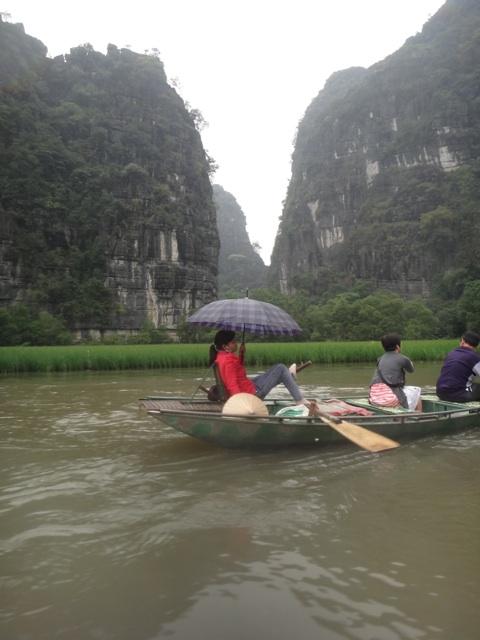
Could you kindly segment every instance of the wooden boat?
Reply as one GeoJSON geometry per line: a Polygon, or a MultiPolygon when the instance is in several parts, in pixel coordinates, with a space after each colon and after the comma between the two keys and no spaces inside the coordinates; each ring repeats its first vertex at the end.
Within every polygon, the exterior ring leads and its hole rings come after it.
{"type": "MultiPolygon", "coordinates": [[[[231,415],[225,412],[223,403],[183,398],[166,398],[150,396],[139,400],[140,408],[166,425],[190,436],[223,447],[231,448],[284,447],[294,445],[327,445],[346,442],[345,436],[324,422],[322,415],[303,416],[277,415],[280,410],[292,404],[289,400],[273,399],[263,401],[268,409],[268,415],[231,415]]],[[[368,399],[359,397],[343,398],[327,401],[346,403],[353,411],[337,416],[333,410],[329,415],[329,422],[357,425],[364,431],[397,441],[403,441],[480,426],[480,402],[460,403],[443,402],[436,395],[422,395],[422,412],[398,408],[381,408],[369,404],[368,399]],[[362,416],[358,411],[372,414],[362,416]]]]}

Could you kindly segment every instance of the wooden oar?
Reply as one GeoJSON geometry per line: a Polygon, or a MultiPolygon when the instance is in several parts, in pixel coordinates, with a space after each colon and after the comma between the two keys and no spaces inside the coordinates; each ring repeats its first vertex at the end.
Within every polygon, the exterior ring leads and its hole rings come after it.
{"type": "Polygon", "coordinates": [[[309,360],[308,362],[302,363],[296,367],[296,373],[300,372],[300,371],[309,366],[312,365],[312,361],[309,360]]]}
{"type": "Polygon", "coordinates": [[[311,365],[312,363],[310,360],[297,366],[295,363],[290,366],[289,369],[295,381],[297,378],[297,374],[305,368],[311,365]]]}
{"type": "Polygon", "coordinates": [[[312,400],[309,411],[309,415],[318,415],[323,422],[328,425],[359,446],[371,452],[378,452],[398,447],[401,444],[397,442],[378,434],[356,424],[342,420],[336,421],[331,419],[329,415],[324,413],[319,410],[315,400],[312,400]]]}

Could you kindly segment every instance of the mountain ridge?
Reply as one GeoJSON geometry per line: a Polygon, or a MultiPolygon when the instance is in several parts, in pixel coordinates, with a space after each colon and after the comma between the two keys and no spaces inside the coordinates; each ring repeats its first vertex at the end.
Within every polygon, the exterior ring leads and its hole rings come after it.
{"type": "Polygon", "coordinates": [[[480,150],[480,5],[472,0],[449,0],[424,26],[422,32],[408,39],[399,50],[367,69],[355,68],[335,72],[309,106],[298,128],[292,160],[292,174],[271,261],[269,283],[284,293],[291,294],[302,288],[320,296],[329,283],[339,278],[365,280],[373,290],[390,290],[407,297],[431,295],[438,273],[462,267],[477,273],[476,233],[467,240],[469,257],[462,242],[472,209],[480,204],[474,190],[468,188],[462,174],[475,178],[480,150]],[[437,246],[431,242],[433,236],[440,238],[437,246]],[[449,239],[442,232],[447,222],[449,239]]]}

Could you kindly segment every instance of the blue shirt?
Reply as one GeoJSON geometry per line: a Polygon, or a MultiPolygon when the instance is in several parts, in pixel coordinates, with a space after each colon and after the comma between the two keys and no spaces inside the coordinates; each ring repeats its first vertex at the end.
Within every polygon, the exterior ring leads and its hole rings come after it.
{"type": "Polygon", "coordinates": [[[464,398],[471,392],[471,386],[475,375],[480,376],[480,356],[472,348],[461,346],[448,354],[442,367],[436,386],[436,392],[439,397],[445,396],[464,398]]]}

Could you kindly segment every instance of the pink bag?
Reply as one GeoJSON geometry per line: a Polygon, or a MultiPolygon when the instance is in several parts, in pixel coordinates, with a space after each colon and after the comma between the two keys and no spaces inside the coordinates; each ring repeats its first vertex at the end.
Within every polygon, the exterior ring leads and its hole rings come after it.
{"type": "Polygon", "coordinates": [[[390,387],[382,382],[375,384],[371,386],[369,399],[370,403],[375,404],[381,406],[392,407],[396,407],[401,406],[400,402],[390,387]]]}

